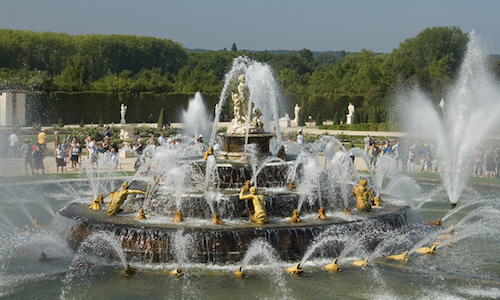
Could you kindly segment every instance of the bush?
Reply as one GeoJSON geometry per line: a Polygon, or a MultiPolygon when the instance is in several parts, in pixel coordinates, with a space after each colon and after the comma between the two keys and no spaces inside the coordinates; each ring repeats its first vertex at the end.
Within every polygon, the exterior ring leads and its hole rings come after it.
{"type": "Polygon", "coordinates": [[[322,125],[322,117],[321,112],[319,112],[316,117],[316,126],[318,126],[322,125]]]}

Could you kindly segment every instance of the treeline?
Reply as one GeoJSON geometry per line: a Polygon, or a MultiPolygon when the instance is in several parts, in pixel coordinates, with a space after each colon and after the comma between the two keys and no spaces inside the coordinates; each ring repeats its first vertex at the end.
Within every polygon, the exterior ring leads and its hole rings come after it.
{"type": "MultiPolygon", "coordinates": [[[[437,102],[443,95],[456,76],[467,46],[468,36],[457,27],[435,27],[425,29],[415,37],[406,40],[390,53],[378,54],[364,49],[355,53],[323,53],[317,56],[307,49],[282,53],[237,51],[235,44],[230,51],[188,52],[182,45],[167,39],[139,36],[117,35],[72,35],[57,33],[0,29],[0,88],[39,91],[47,94],[52,100],[58,92],[89,93],[109,93],[119,99],[118,94],[139,98],[142,93],[186,95],[191,95],[198,91],[207,95],[219,94],[223,86],[224,76],[229,70],[235,57],[245,55],[257,61],[268,63],[273,69],[283,95],[288,104],[287,111],[292,115],[295,102],[300,105],[304,114],[315,116],[321,111],[323,118],[341,120],[346,114],[349,101],[354,104],[359,115],[356,120],[369,123],[385,122],[390,118],[391,96],[394,90],[402,84],[417,84],[437,102]]],[[[492,59],[492,66],[498,77],[500,73],[500,61],[492,59]]]]}

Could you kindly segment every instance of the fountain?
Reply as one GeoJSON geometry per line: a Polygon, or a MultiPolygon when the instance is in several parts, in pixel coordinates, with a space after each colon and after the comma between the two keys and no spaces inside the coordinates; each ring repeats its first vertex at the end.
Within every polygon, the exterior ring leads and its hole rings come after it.
{"type": "Polygon", "coordinates": [[[408,126],[407,131],[422,134],[436,145],[437,153],[436,155],[441,168],[441,174],[452,208],[455,207],[466,184],[467,179],[473,168],[473,152],[479,146],[484,147],[483,142],[493,131],[497,127],[500,114],[500,91],[499,84],[494,79],[487,66],[486,47],[475,32],[470,32],[469,37],[469,45],[456,82],[451,88],[445,98],[446,106],[443,99],[437,108],[417,87],[407,92],[405,97],[400,97],[408,126]]]}
{"type": "MultiPolygon", "coordinates": [[[[353,232],[368,222],[375,228],[394,229],[407,225],[406,214],[409,206],[388,204],[368,214],[358,212],[352,204],[352,215],[348,218],[327,216],[344,210],[354,198],[343,194],[351,189],[354,183],[351,176],[352,168],[341,178],[333,176],[335,171],[328,172],[319,165],[315,156],[324,151],[331,160],[334,155],[333,146],[339,147],[346,157],[345,150],[340,142],[332,137],[314,146],[314,154],[286,155],[286,161],[272,155],[269,147],[270,141],[276,135],[265,130],[266,116],[277,116],[277,91],[268,66],[251,61],[245,58],[237,58],[230,73],[238,79],[237,92],[230,95],[234,103],[234,117],[226,133],[219,133],[223,146],[217,158],[209,150],[201,159],[200,154],[204,152],[203,144],[190,142],[179,145],[170,145],[158,148],[149,162],[145,163],[129,183],[123,183],[121,190],[116,192],[106,201],[107,210],[90,210],[79,202],[72,202],[60,210],[53,222],[54,227],[64,229],[61,235],[73,249],[78,249],[81,243],[96,231],[113,232],[122,243],[123,251],[128,259],[143,261],[166,262],[175,260],[176,252],[170,250],[179,231],[192,237],[193,261],[220,263],[242,260],[251,240],[264,237],[284,260],[299,260],[318,234],[333,227],[338,227],[347,232],[353,232]],[[292,180],[297,186],[294,191],[287,188],[292,180]],[[68,234],[67,223],[72,224],[68,234]],[[294,222],[287,222],[292,215],[294,222]],[[268,107],[273,113],[266,113],[268,107]]],[[[199,104],[193,105],[200,109],[201,95],[197,94],[194,99],[199,104]]],[[[223,105],[226,96],[223,92],[217,110],[223,105]]],[[[274,118],[274,125],[279,133],[278,118],[274,118]]],[[[369,211],[370,203],[366,200],[364,210],[369,211]]],[[[227,76],[227,86],[234,79],[227,76]]],[[[282,144],[278,136],[277,145],[282,144]]],[[[379,241],[372,240],[373,246],[379,241]]]]}
{"type": "MultiPolygon", "coordinates": [[[[349,163],[348,153],[334,137],[325,137],[315,143],[299,146],[292,142],[281,142],[278,135],[277,143],[286,148],[286,162],[251,144],[244,143],[240,160],[210,155],[201,159],[208,146],[182,136],[182,144],[158,147],[154,154],[128,182],[127,189],[143,191],[146,195],[130,194],[116,215],[106,216],[106,207],[111,199],[105,198],[100,210],[89,210],[89,206],[100,192],[106,197],[111,187],[122,183],[123,179],[93,177],[86,179],[40,182],[28,184],[0,184],[0,296],[15,298],[59,298],[63,299],[180,297],[198,299],[232,298],[236,295],[251,299],[323,299],[335,294],[348,299],[422,298],[496,298],[500,290],[500,264],[497,258],[500,203],[497,190],[470,187],[463,190],[457,208],[450,213],[448,197],[441,186],[426,182],[417,184],[416,180],[386,171],[376,177],[358,174],[349,163]],[[350,195],[353,186],[363,178],[384,201],[381,207],[372,207],[371,212],[357,212],[355,197],[350,195]],[[250,200],[238,199],[248,180],[248,186],[257,186],[256,195],[263,195],[269,223],[250,222],[253,206],[250,200]],[[442,217],[442,226],[426,226],[422,220],[433,221],[442,217]],[[288,222],[294,210],[300,213],[300,223],[288,222]],[[416,250],[433,246],[434,254],[421,254],[416,250]],[[327,219],[315,218],[322,205],[327,219]],[[214,224],[211,217],[217,214],[224,224],[214,224]],[[135,220],[141,208],[146,215],[145,219],[135,220]],[[172,222],[178,211],[182,214],[178,223],[172,222]],[[351,216],[342,212],[346,206],[351,207],[351,216]],[[39,225],[51,227],[31,227],[35,218],[39,225]],[[39,261],[41,251],[49,261],[39,261]],[[401,260],[386,257],[400,254],[401,260]],[[361,269],[354,264],[367,265],[361,269]],[[136,275],[123,277],[136,271],[136,275]]],[[[264,70],[246,65],[248,59],[238,58],[224,85],[229,92],[232,78],[240,76],[240,70],[264,70]]],[[[256,91],[250,71],[246,75],[252,96],[266,93],[256,91]]],[[[265,111],[256,99],[254,107],[265,111]]],[[[267,121],[262,121],[265,133],[267,121]]],[[[212,130],[211,141],[217,135],[212,130]]]]}

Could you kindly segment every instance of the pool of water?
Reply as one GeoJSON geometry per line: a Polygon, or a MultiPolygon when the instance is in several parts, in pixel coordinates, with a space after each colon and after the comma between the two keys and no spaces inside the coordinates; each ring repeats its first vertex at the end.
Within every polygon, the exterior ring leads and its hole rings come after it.
{"type": "MultiPolygon", "coordinates": [[[[385,235],[385,241],[371,251],[363,246],[363,237],[377,232],[361,232],[351,236],[343,237],[346,247],[339,257],[340,273],[325,272],[321,267],[333,261],[334,257],[323,257],[320,251],[313,251],[302,262],[303,273],[299,276],[287,274],[284,270],[298,262],[281,261],[273,256],[273,252],[257,241],[252,249],[256,253],[244,262],[219,265],[190,263],[188,255],[180,255],[177,263],[152,264],[145,262],[129,262],[140,273],[128,277],[121,274],[123,267],[122,261],[88,254],[82,250],[74,252],[48,227],[32,227],[35,217],[39,225],[48,226],[56,212],[71,200],[91,201],[93,195],[91,183],[83,181],[0,186],[0,297],[18,299],[119,299],[169,299],[173,298],[190,299],[421,299],[425,298],[452,299],[500,299],[500,238],[499,234],[500,216],[500,195],[495,188],[469,188],[465,190],[456,209],[451,211],[444,189],[436,184],[419,184],[402,180],[402,184],[390,186],[386,192],[413,206],[425,223],[443,217],[443,224],[438,228],[430,228],[417,221],[407,228],[385,235]],[[417,248],[430,245],[440,240],[435,255],[424,255],[414,252],[417,248]],[[403,263],[387,259],[386,255],[401,253],[410,249],[408,262],[403,263]],[[351,262],[369,256],[367,268],[354,267],[351,262]],[[439,238],[450,225],[456,226],[452,237],[445,240],[439,238]],[[234,277],[233,272],[243,263],[247,278],[234,277]],[[173,277],[168,273],[179,266],[185,270],[185,276],[173,277]],[[42,251],[55,260],[43,263],[38,260],[42,251]]],[[[89,242],[104,247],[114,247],[106,244],[106,239],[95,239],[89,242]]],[[[190,252],[180,244],[179,252],[190,252]]],[[[324,236],[325,246],[332,237],[324,236]]]]}

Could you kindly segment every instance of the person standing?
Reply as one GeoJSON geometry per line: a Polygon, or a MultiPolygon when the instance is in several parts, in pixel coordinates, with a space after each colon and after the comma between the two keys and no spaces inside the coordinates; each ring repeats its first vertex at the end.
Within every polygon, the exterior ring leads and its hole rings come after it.
{"type": "Polygon", "coordinates": [[[45,169],[43,163],[44,153],[41,146],[38,144],[36,144],[33,150],[32,154],[34,166],[34,168],[36,172],[36,174],[38,174],[38,170],[41,169],[43,174],[45,174],[44,169],[45,169]]]}
{"type": "Polygon", "coordinates": [[[392,154],[395,160],[396,164],[396,170],[399,164],[400,156],[400,144],[399,146],[400,141],[397,141],[395,145],[392,148],[392,154]]]}
{"type": "Polygon", "coordinates": [[[413,149],[415,148],[411,147],[410,148],[407,155],[407,171],[413,173],[414,173],[414,166],[415,158],[415,154],[413,149]]]}
{"type": "Polygon", "coordinates": [[[45,128],[44,130],[43,127],[38,135],[37,140],[38,138],[38,143],[39,147],[43,149],[43,151],[46,151],[46,137],[45,128]]]}
{"type": "Polygon", "coordinates": [[[65,152],[62,148],[62,146],[60,143],[56,148],[54,152],[54,155],[56,163],[56,170],[58,174],[59,172],[59,168],[61,169],[61,173],[64,173],[64,168],[66,165],[64,158],[66,157],[66,153],[65,152]]]}
{"type": "Polygon", "coordinates": [[[136,172],[144,162],[144,155],[143,157],[144,146],[142,142],[142,138],[138,138],[137,141],[137,145],[133,148],[136,153],[136,160],[134,164],[134,168],[136,172]]]}
{"type": "Polygon", "coordinates": [[[365,148],[365,153],[368,153],[368,149],[370,146],[372,142],[371,136],[369,135],[368,135],[364,138],[363,142],[364,140],[365,148]]]}
{"type": "Polygon", "coordinates": [[[70,148],[70,157],[71,165],[72,169],[74,169],[78,170],[78,164],[80,153],[80,146],[78,142],[77,143],[77,138],[75,137],[72,142],[70,148]]]}
{"type": "Polygon", "coordinates": [[[302,127],[300,127],[297,138],[297,143],[300,145],[304,144],[303,143],[304,137],[303,135],[303,131],[302,127]]]}
{"type": "Polygon", "coordinates": [[[376,166],[378,155],[380,154],[380,150],[373,141],[368,149],[368,153],[369,163],[372,168],[373,172],[374,171],[376,166]]]}
{"type": "Polygon", "coordinates": [[[26,139],[24,144],[21,147],[20,151],[22,156],[24,160],[24,163],[26,175],[29,175],[28,172],[27,166],[29,165],[33,176],[35,173],[33,168],[33,164],[32,151],[33,151],[30,139],[26,139]]]}
{"type": "Polygon", "coordinates": [[[166,141],[166,136],[165,138],[163,131],[160,135],[160,137],[158,139],[158,144],[159,146],[163,146],[164,145],[166,141]]]}
{"type": "Polygon", "coordinates": [[[17,156],[18,138],[14,131],[8,138],[9,147],[10,145],[11,158],[13,158],[17,156]]]}

